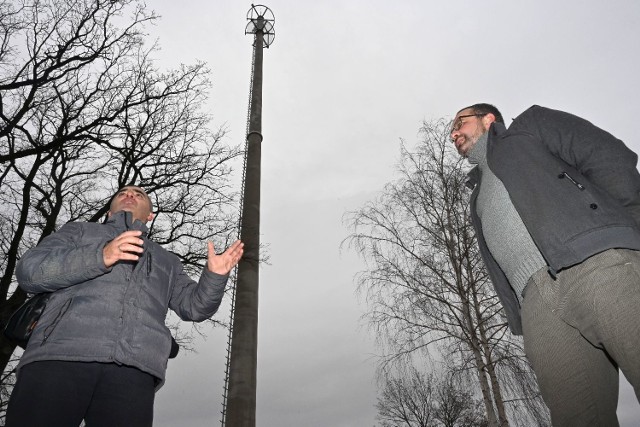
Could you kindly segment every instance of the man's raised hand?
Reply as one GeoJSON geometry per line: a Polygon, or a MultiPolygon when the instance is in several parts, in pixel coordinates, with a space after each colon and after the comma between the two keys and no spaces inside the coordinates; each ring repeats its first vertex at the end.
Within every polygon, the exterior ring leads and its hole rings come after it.
{"type": "Polygon", "coordinates": [[[210,271],[222,275],[226,275],[236,266],[243,254],[244,243],[237,239],[224,253],[217,255],[215,252],[213,242],[208,242],[208,259],[207,266],[210,271]]]}

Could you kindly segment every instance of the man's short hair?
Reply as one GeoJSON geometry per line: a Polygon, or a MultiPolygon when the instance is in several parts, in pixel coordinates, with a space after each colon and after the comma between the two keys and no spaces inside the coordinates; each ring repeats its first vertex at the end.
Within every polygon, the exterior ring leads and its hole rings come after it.
{"type": "Polygon", "coordinates": [[[491,113],[495,116],[495,121],[504,124],[504,120],[502,115],[498,109],[493,105],[486,103],[479,103],[472,105],[459,110],[459,112],[468,109],[473,109],[474,114],[478,114],[483,115],[491,113]]]}

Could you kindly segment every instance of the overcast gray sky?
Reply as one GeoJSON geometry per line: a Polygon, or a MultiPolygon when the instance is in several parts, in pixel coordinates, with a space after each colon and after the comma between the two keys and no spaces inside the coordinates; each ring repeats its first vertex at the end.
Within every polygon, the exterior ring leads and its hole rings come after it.
{"type": "MultiPolygon", "coordinates": [[[[352,277],[364,266],[355,254],[338,250],[340,242],[349,232],[341,223],[344,211],[356,209],[393,179],[401,137],[412,147],[423,119],[450,118],[459,108],[479,101],[497,104],[507,120],[534,103],[579,114],[627,142],[638,153],[640,149],[637,132],[640,64],[640,2],[633,0],[584,0],[486,1],[270,0],[266,4],[275,14],[276,39],[264,56],[262,215],[262,240],[268,244],[272,264],[261,269],[258,368],[257,425],[261,427],[288,426],[373,426],[375,422],[375,347],[359,319],[367,308],[357,297],[352,277]]],[[[213,71],[213,88],[209,105],[216,126],[227,125],[230,145],[244,142],[252,37],[243,35],[250,4],[232,0],[155,0],[149,3],[163,18],[150,30],[163,49],[157,55],[162,68],[204,59],[213,71]]],[[[183,354],[169,363],[167,382],[156,397],[156,427],[219,425],[226,335],[219,329],[197,343],[198,354],[183,354]]],[[[637,426],[640,412],[632,392],[624,385],[619,412],[623,426],[637,426]]]]}

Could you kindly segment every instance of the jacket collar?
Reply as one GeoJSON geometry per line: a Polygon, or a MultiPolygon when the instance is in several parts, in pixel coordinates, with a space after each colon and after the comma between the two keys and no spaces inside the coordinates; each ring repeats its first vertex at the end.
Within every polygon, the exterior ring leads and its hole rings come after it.
{"type": "Polygon", "coordinates": [[[467,181],[466,179],[465,184],[469,189],[474,189],[480,179],[480,174],[481,174],[478,166],[474,166],[467,174],[467,181]]]}
{"type": "Polygon", "coordinates": [[[507,130],[505,125],[502,123],[497,122],[493,122],[489,128],[489,132],[490,136],[498,136],[502,134],[507,130]]]}
{"type": "Polygon", "coordinates": [[[110,216],[105,223],[107,224],[111,224],[118,228],[123,228],[126,230],[139,230],[146,234],[148,232],[148,228],[145,223],[137,219],[134,220],[131,212],[125,211],[118,211],[110,216]]]}

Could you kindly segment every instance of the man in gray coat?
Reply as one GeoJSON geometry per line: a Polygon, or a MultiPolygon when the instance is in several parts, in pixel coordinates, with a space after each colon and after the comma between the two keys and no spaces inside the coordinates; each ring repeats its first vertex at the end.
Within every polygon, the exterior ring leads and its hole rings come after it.
{"type": "Polygon", "coordinates": [[[164,321],[169,307],[183,320],[200,321],[210,318],[220,306],[229,273],[242,257],[243,244],[238,240],[222,254],[216,255],[212,242],[208,243],[207,263],[198,282],[188,278],[178,257],[147,238],[146,222],[153,220],[151,200],[141,187],[128,186],[115,193],[105,224],[77,222],[68,223],[23,255],[17,267],[16,274],[20,288],[30,293],[53,292],[18,366],[17,382],[10,399],[6,422],[6,426],[77,427],[84,419],[88,426],[152,426],[154,393],[164,380],[172,339],[164,321]]]}
{"type": "Polygon", "coordinates": [[[471,197],[471,214],[482,256],[513,333],[523,335],[526,354],[533,366],[544,399],[550,409],[553,426],[617,426],[618,368],[622,370],[640,398],[640,197],[640,176],[636,168],[638,157],[619,140],[585,120],[564,112],[534,105],[517,117],[507,129],[499,110],[490,104],[476,104],[458,111],[454,119],[450,136],[459,153],[475,166],[469,173],[469,184],[473,189],[471,197]]]}

